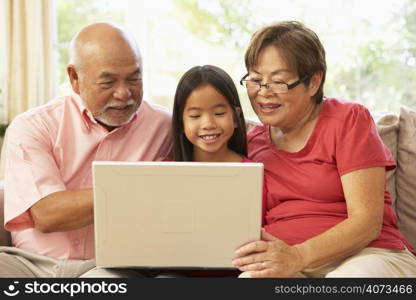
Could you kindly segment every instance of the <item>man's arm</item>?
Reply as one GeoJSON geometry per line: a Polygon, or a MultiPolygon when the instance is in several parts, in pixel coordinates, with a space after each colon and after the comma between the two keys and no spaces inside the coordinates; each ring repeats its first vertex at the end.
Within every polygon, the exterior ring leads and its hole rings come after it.
{"type": "Polygon", "coordinates": [[[29,209],[35,224],[35,228],[44,233],[59,232],[78,229],[92,223],[93,221],[93,194],[92,189],[87,189],[83,190],[71,190],[56,192],[48,195],[37,202],[29,209]]]}
{"type": "Polygon", "coordinates": [[[16,118],[9,127],[7,134],[5,188],[6,218],[6,228],[11,231],[18,231],[33,227],[45,233],[78,229],[93,222],[93,194],[91,189],[75,190],[68,190],[57,163],[53,146],[53,137],[56,133],[43,123],[36,118],[23,115],[16,118]]]}

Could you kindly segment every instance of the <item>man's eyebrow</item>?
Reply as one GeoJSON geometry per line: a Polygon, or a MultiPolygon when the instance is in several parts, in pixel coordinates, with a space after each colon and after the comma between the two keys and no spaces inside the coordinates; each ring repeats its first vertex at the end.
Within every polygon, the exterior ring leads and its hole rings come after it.
{"type": "Polygon", "coordinates": [[[105,72],[102,72],[99,76],[99,78],[104,78],[115,77],[116,75],[112,73],[104,71],[105,72]]]}
{"type": "MultiPolygon", "coordinates": [[[[116,77],[117,75],[117,74],[105,71],[103,71],[99,76],[99,78],[107,78],[116,77]]],[[[142,69],[138,68],[132,72],[128,75],[128,77],[136,75],[140,75],[141,74],[141,70],[142,69]]]]}
{"type": "Polygon", "coordinates": [[[139,68],[136,69],[136,70],[129,74],[129,76],[138,75],[142,74],[141,73],[141,69],[139,68]]]}

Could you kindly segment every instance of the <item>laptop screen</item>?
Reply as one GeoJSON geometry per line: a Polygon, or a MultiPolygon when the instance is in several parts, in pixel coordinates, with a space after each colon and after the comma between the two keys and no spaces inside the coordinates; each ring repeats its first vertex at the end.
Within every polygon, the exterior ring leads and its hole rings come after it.
{"type": "Polygon", "coordinates": [[[243,244],[260,238],[263,174],[263,164],[255,163],[207,163],[185,162],[93,162],[95,236],[96,266],[110,267],[165,268],[234,268],[231,264],[235,249],[243,244]]]}

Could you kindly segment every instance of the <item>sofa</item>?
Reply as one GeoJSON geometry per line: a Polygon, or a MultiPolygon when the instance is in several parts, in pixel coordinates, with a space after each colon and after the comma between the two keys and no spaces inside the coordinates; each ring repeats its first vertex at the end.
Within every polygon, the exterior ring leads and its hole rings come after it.
{"type": "MultiPolygon", "coordinates": [[[[388,187],[394,202],[394,208],[397,214],[399,228],[406,237],[412,246],[416,249],[416,111],[406,107],[402,106],[399,114],[387,113],[373,116],[376,122],[378,131],[384,143],[391,151],[397,163],[397,168],[387,173],[388,187]]],[[[1,183],[4,164],[4,161],[0,163],[0,225],[0,246],[7,246],[11,245],[10,238],[10,233],[4,230],[3,205],[4,205],[3,192],[3,187],[1,183]]],[[[256,124],[250,120],[248,123],[248,130],[256,124]]]]}

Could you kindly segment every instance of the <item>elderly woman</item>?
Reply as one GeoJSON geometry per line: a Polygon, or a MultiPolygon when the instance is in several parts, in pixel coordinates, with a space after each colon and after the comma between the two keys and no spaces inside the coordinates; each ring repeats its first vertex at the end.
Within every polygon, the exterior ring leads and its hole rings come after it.
{"type": "Polygon", "coordinates": [[[262,123],[249,132],[249,159],[264,163],[266,184],[268,189],[265,225],[261,241],[251,242],[237,249],[233,264],[242,271],[241,277],[416,277],[416,259],[414,251],[398,229],[390,195],[386,188],[386,172],[395,168],[395,163],[390,152],[381,141],[372,118],[367,109],[362,105],[322,96],[326,71],[325,52],[317,35],[299,22],[281,22],[264,28],[254,34],[245,55],[245,62],[248,73],[241,81],[245,86],[253,108],[262,123]]]}

